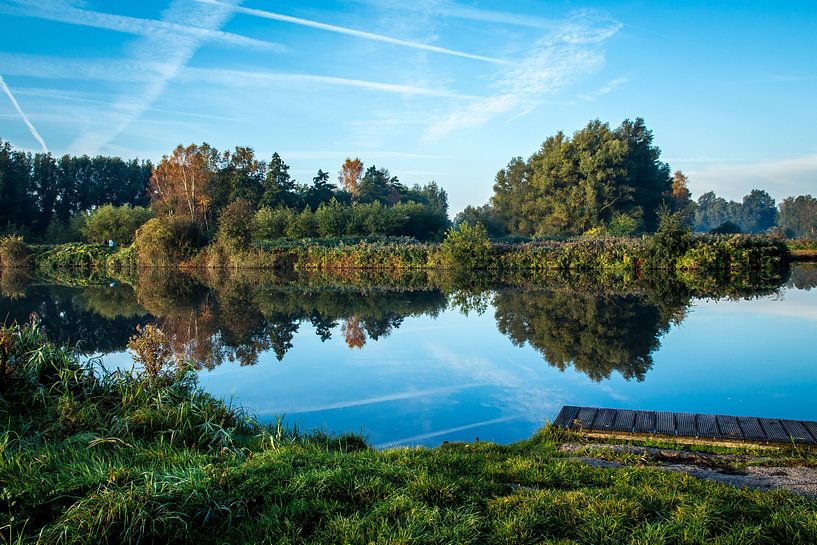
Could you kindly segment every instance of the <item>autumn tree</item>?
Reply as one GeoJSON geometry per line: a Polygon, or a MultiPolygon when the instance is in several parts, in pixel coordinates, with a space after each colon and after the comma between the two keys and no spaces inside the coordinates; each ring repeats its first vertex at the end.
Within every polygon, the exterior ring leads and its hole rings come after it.
{"type": "Polygon", "coordinates": [[[688,178],[682,171],[678,170],[673,174],[672,185],[672,196],[675,202],[676,210],[685,210],[689,205],[691,201],[691,194],[688,188],[688,178]]]}
{"type": "Polygon", "coordinates": [[[359,185],[364,169],[363,162],[358,158],[352,159],[347,157],[342,166],[338,177],[341,187],[351,194],[353,199],[357,198],[359,194],[359,185]]]}
{"type": "Polygon", "coordinates": [[[186,147],[179,145],[170,156],[164,156],[154,170],[149,182],[149,191],[152,206],[159,216],[182,216],[208,229],[212,202],[212,186],[215,175],[213,164],[218,153],[207,144],[198,145],[192,144],[186,147]]]}

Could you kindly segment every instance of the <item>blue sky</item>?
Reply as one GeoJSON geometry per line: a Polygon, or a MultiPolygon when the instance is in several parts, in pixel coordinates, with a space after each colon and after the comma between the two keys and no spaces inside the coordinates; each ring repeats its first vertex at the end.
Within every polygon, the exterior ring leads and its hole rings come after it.
{"type": "Polygon", "coordinates": [[[778,200],[792,194],[817,193],[817,2],[732,1],[516,2],[449,0],[318,2],[275,2],[259,0],[150,0],[129,3],[71,0],[0,0],[0,136],[19,148],[78,154],[105,154],[157,159],[180,143],[206,141],[220,148],[249,145],[264,158],[278,150],[299,180],[307,183],[319,168],[335,173],[345,156],[358,156],[368,165],[386,166],[405,183],[436,181],[448,190],[453,213],[489,198],[494,175],[513,155],[530,156],[546,137],[561,129],[571,133],[596,117],[615,124],[628,117],[644,116],[671,167],[687,172],[694,198],[709,189],[736,200],[755,187],[765,188],[778,200]]]}

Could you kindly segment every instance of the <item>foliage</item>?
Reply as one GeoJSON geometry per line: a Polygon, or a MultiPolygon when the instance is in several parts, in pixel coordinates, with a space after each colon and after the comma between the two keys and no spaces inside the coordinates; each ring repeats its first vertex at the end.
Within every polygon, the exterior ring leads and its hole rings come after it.
{"type": "Polygon", "coordinates": [[[102,283],[107,277],[107,259],[112,251],[105,245],[100,245],[73,243],[68,243],[63,245],[53,246],[35,256],[36,274],[48,278],[54,282],[67,285],[92,285],[102,283]]]}
{"type": "Polygon", "coordinates": [[[678,258],[684,255],[692,244],[692,232],[685,224],[680,214],[671,212],[667,209],[662,209],[659,213],[659,227],[656,233],[650,238],[646,248],[645,257],[651,268],[662,269],[674,269],[678,258]]]}
{"type": "Polygon", "coordinates": [[[450,228],[440,248],[441,263],[445,268],[471,270],[484,270],[495,267],[491,254],[491,244],[485,227],[479,222],[473,226],[467,223],[463,223],[457,228],[450,228]]]}
{"type": "Polygon", "coordinates": [[[72,217],[105,204],[143,206],[147,203],[146,190],[152,167],[150,163],[137,160],[125,161],[117,157],[75,157],[66,155],[56,160],[50,153],[38,153],[34,154],[13,150],[10,144],[0,140],[0,226],[14,225],[19,232],[24,231],[35,237],[58,243],[79,240],[74,236],[63,238],[59,236],[72,217]]]}
{"type": "Polygon", "coordinates": [[[174,351],[168,338],[163,331],[152,324],[148,324],[141,328],[137,328],[138,333],[129,339],[128,346],[133,360],[137,365],[141,365],[148,378],[153,381],[161,379],[172,379],[175,375],[173,364],[174,351]]]}
{"type": "Polygon", "coordinates": [[[186,147],[180,145],[169,155],[164,156],[154,170],[150,179],[149,192],[151,199],[151,205],[160,217],[181,217],[201,226],[206,230],[210,220],[213,201],[213,171],[211,164],[218,152],[206,144],[200,146],[192,144],[186,147]]]}
{"type": "Polygon", "coordinates": [[[129,245],[133,242],[136,230],[147,221],[153,217],[153,212],[149,209],[141,207],[132,207],[128,204],[118,207],[107,205],[102,206],[89,213],[81,229],[82,235],[86,242],[103,244],[111,240],[120,245],[129,245]]]}
{"type": "Polygon", "coordinates": [[[340,185],[355,199],[359,197],[359,186],[360,180],[363,174],[364,166],[362,161],[358,158],[353,159],[347,158],[342,165],[338,177],[340,185]]]}
{"type": "Polygon", "coordinates": [[[676,267],[682,270],[704,270],[712,272],[717,271],[740,270],[771,271],[776,270],[789,261],[789,252],[787,247],[781,239],[754,237],[746,235],[735,235],[733,236],[713,236],[696,238],[684,254],[678,258],[676,267]]]}
{"type": "Polygon", "coordinates": [[[620,213],[615,213],[607,227],[607,232],[610,236],[619,237],[633,236],[641,232],[643,228],[643,224],[640,218],[636,218],[626,214],[620,213]]]}
{"type": "Polygon", "coordinates": [[[787,236],[791,238],[798,238],[817,239],[817,199],[808,194],[804,196],[790,197],[784,200],[780,205],[779,224],[784,230],[787,236]]]}
{"type": "Polygon", "coordinates": [[[742,203],[727,200],[716,196],[714,192],[707,192],[700,196],[695,209],[694,224],[696,231],[721,233],[732,228],[731,224],[739,227],[740,232],[753,233],[765,232],[775,225],[777,214],[775,202],[767,192],[755,189],[744,197],[742,203]]]}
{"type": "Polygon", "coordinates": [[[26,268],[30,266],[31,250],[20,235],[5,235],[0,238],[0,269],[22,268],[26,268]]]}
{"type": "Polygon", "coordinates": [[[201,248],[204,244],[203,236],[197,224],[188,218],[180,217],[170,217],[166,218],[154,218],[150,220],[137,230],[134,243],[140,267],[149,266],[157,266],[162,267],[175,266],[193,255],[197,249],[201,248]]]}
{"type": "Polygon", "coordinates": [[[217,239],[233,251],[249,247],[252,239],[254,212],[252,207],[249,202],[243,199],[238,199],[226,206],[222,211],[219,217],[219,223],[217,239]]]}
{"type": "Polygon", "coordinates": [[[615,130],[597,120],[591,122],[571,138],[560,132],[546,140],[538,151],[526,161],[516,158],[497,174],[491,204],[512,234],[545,236],[582,234],[592,228],[606,226],[617,212],[642,221],[645,229],[653,231],[657,222],[657,210],[661,204],[671,201],[671,184],[668,166],[659,160],[660,150],[652,144],[652,134],[641,118],[634,121],[626,120],[615,130]]]}
{"type": "Polygon", "coordinates": [[[453,222],[456,228],[465,222],[472,226],[479,222],[484,225],[488,233],[492,238],[505,237],[508,233],[504,223],[490,204],[486,204],[478,207],[467,206],[462,212],[458,213],[453,222]]]}

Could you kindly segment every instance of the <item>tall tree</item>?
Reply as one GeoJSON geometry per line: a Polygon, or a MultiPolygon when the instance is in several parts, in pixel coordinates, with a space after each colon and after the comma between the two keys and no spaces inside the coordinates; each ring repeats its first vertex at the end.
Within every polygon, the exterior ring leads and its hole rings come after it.
{"type": "Polygon", "coordinates": [[[691,201],[691,194],[688,188],[688,178],[682,171],[678,170],[673,174],[672,185],[672,196],[675,202],[675,206],[676,210],[685,210],[689,205],[691,201]]]}
{"type": "Polygon", "coordinates": [[[343,189],[352,195],[352,199],[357,199],[359,194],[359,185],[364,169],[363,162],[358,158],[353,159],[347,158],[344,162],[339,173],[339,183],[343,189]]]}
{"type": "Polygon", "coordinates": [[[151,198],[151,205],[158,215],[180,216],[185,217],[209,229],[212,186],[215,174],[211,166],[215,150],[205,143],[201,146],[192,144],[186,147],[179,145],[170,156],[164,156],[156,167],[150,180],[149,190],[151,198]]]}
{"type": "Polygon", "coordinates": [[[660,161],[660,149],[653,145],[653,136],[641,118],[634,121],[625,120],[616,130],[596,119],[570,137],[560,132],[544,141],[540,149],[526,163],[518,157],[497,174],[492,205],[511,233],[523,235],[578,235],[592,228],[607,226],[614,217],[627,216],[637,222],[641,221],[647,230],[653,230],[657,224],[657,209],[671,198],[671,184],[668,165],[660,161]]]}
{"type": "Polygon", "coordinates": [[[780,204],[779,223],[788,237],[795,238],[800,238],[817,239],[817,199],[808,194],[804,196],[792,197],[787,198],[780,204]]]}
{"type": "Polygon", "coordinates": [[[268,165],[266,175],[263,186],[264,190],[261,199],[262,206],[273,208],[279,206],[296,206],[298,201],[295,191],[296,186],[289,173],[289,167],[282,159],[276,151],[273,155],[268,165]]]}
{"type": "Polygon", "coordinates": [[[743,198],[741,214],[741,227],[744,232],[753,233],[765,232],[776,224],[777,218],[777,210],[774,199],[764,190],[755,189],[743,198]]]}

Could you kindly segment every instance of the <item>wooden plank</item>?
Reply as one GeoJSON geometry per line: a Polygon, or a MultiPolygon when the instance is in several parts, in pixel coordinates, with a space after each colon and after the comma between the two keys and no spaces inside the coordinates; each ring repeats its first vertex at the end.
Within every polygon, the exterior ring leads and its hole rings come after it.
{"type": "Polygon", "coordinates": [[[715,415],[707,414],[695,414],[698,436],[702,437],[717,438],[721,438],[715,415]]]}
{"type": "Polygon", "coordinates": [[[779,419],[760,418],[759,421],[769,441],[773,442],[784,443],[790,442],[789,438],[779,419]]]}
{"type": "Polygon", "coordinates": [[[567,406],[563,406],[559,414],[552,424],[556,427],[559,427],[569,429],[573,421],[576,417],[579,411],[579,407],[566,405],[567,406]]]}
{"type": "Polygon", "coordinates": [[[815,444],[815,440],[810,434],[806,427],[800,421],[788,420],[782,420],[780,421],[783,426],[786,433],[793,442],[801,444],[815,444]]]}
{"type": "Polygon", "coordinates": [[[634,428],[636,416],[636,411],[630,410],[617,410],[615,418],[612,428],[613,430],[618,431],[632,432],[634,428]]]}
{"type": "Polygon", "coordinates": [[[578,424],[581,429],[592,429],[592,425],[596,415],[598,411],[596,408],[588,407],[581,407],[577,415],[578,424]]]}
{"type": "Polygon", "coordinates": [[[617,411],[613,409],[599,409],[592,426],[594,430],[605,431],[611,430],[615,417],[617,411]]]}
{"type": "Polygon", "coordinates": [[[679,436],[694,437],[698,436],[694,414],[686,413],[675,413],[676,421],[676,428],[679,436]]]}
{"type": "Polygon", "coordinates": [[[652,411],[637,411],[634,428],[634,433],[655,433],[656,414],[652,411]]]}
{"type": "Polygon", "coordinates": [[[676,435],[675,418],[675,414],[671,412],[656,412],[656,433],[667,435],[676,435]]]}
{"type": "Polygon", "coordinates": [[[761,441],[766,441],[768,440],[765,433],[760,425],[759,420],[753,417],[737,417],[738,423],[743,433],[744,438],[748,440],[761,441]]]}
{"type": "Polygon", "coordinates": [[[716,418],[722,438],[726,439],[741,440],[745,438],[735,416],[717,415],[716,418]]]}

